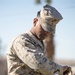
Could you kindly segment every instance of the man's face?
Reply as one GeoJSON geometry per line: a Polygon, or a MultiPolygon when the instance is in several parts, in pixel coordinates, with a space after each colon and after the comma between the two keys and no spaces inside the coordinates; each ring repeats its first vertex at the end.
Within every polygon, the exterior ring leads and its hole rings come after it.
{"type": "Polygon", "coordinates": [[[41,26],[41,24],[38,20],[35,26],[36,31],[36,35],[40,40],[44,40],[47,36],[48,38],[48,34],[49,35],[52,33],[50,32],[45,31],[41,26]]]}
{"type": "Polygon", "coordinates": [[[42,40],[44,40],[47,36],[48,38],[48,36],[50,33],[46,31],[44,31],[42,27],[40,26],[42,25],[38,25],[39,27],[37,29],[37,37],[42,40]]]}

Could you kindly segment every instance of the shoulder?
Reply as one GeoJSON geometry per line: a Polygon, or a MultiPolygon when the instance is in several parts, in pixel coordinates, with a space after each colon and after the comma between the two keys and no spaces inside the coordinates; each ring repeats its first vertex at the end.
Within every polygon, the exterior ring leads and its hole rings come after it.
{"type": "Polygon", "coordinates": [[[20,34],[17,36],[13,38],[12,42],[16,42],[23,41],[27,41],[25,40],[29,38],[26,36],[30,35],[26,32],[21,34],[20,34]]]}
{"type": "Polygon", "coordinates": [[[20,34],[14,37],[8,45],[8,49],[9,49],[15,45],[19,42],[21,42],[25,41],[25,36],[22,36],[27,34],[25,33],[21,33],[23,34],[20,34]]]}
{"type": "Polygon", "coordinates": [[[14,39],[13,41],[13,45],[16,46],[18,45],[16,44],[19,44],[25,47],[34,47],[35,45],[35,40],[32,38],[30,33],[28,32],[21,34],[14,39]]]}

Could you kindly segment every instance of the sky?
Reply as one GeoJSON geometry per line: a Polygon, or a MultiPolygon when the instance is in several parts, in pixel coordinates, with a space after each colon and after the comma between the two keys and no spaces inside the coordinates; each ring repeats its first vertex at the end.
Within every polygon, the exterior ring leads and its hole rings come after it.
{"type": "MultiPolygon", "coordinates": [[[[1,50],[2,54],[6,55],[7,48],[12,39],[16,36],[31,29],[31,28],[33,25],[33,19],[36,17],[37,11],[41,10],[44,5],[46,4],[45,1],[46,0],[42,0],[41,4],[39,5],[35,4],[35,0],[0,0],[0,38],[2,41],[2,46],[3,50],[2,51],[1,50]]],[[[57,24],[55,36],[54,41],[55,39],[55,57],[61,59],[70,59],[75,60],[75,32],[74,34],[75,30],[75,20],[74,22],[75,18],[75,0],[52,0],[52,1],[51,5],[57,9],[62,15],[63,16],[63,20],[62,20],[57,24]]]]}

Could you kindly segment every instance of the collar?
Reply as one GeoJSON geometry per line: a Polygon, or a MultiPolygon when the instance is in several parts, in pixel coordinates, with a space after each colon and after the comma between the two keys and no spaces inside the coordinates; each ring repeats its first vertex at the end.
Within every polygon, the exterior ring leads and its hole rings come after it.
{"type": "Polygon", "coordinates": [[[31,31],[26,32],[28,33],[30,37],[34,39],[38,45],[41,45],[39,46],[43,48],[41,49],[44,49],[44,42],[41,42],[38,38],[37,40],[36,36],[34,36],[31,32],[31,31]]]}

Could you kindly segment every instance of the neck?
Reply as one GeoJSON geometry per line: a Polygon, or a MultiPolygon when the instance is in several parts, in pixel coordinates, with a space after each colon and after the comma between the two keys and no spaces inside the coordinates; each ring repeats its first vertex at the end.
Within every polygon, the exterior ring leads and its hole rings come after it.
{"type": "Polygon", "coordinates": [[[36,31],[33,27],[30,31],[38,40],[42,42],[42,40],[38,38],[36,34],[36,31]]]}
{"type": "Polygon", "coordinates": [[[36,36],[35,29],[33,28],[29,31],[35,36],[36,36]]]}

